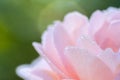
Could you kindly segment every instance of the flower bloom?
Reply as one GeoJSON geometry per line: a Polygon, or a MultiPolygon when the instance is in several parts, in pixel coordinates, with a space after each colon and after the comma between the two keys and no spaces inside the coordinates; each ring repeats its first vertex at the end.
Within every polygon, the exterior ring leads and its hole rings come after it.
{"type": "Polygon", "coordinates": [[[80,13],[76,12],[73,12],[66,15],[63,22],[57,21],[52,25],[50,25],[46,31],[44,33],[42,37],[42,42],[41,44],[36,42],[33,43],[33,45],[36,50],[42,57],[37,59],[30,65],[23,65],[17,68],[17,74],[26,80],[120,80],[120,49],[119,51],[120,45],[120,36],[119,38],[120,32],[120,9],[112,8],[108,8],[107,10],[101,11],[98,10],[93,13],[89,20],[88,19],[88,18],[80,13]]]}

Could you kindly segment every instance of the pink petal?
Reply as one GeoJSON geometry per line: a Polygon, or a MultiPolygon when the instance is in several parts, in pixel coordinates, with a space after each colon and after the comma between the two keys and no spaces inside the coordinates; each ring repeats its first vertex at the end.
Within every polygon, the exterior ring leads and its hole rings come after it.
{"type": "MultiPolygon", "coordinates": [[[[51,54],[51,56],[53,56],[52,58],[49,56],[49,52],[47,54],[45,52],[43,52],[42,46],[38,43],[34,42],[33,45],[37,52],[42,55],[41,55],[45,59],[54,71],[61,75],[62,77],[65,77],[66,76],[64,72],[67,71],[65,70],[63,65],[61,65],[58,63],[57,62],[55,63],[55,61],[57,61],[57,59],[56,58],[54,58],[55,56],[54,56],[51,54]],[[54,60],[56,60],[54,61],[54,60]],[[48,54],[48,55],[47,54],[48,54]],[[53,61],[52,60],[53,60],[53,61]]],[[[48,48],[49,49],[49,48],[48,48]]],[[[57,56],[56,56],[57,57],[57,56]]]]}
{"type": "Polygon", "coordinates": [[[109,48],[107,49],[102,53],[98,56],[112,71],[114,74],[115,75],[119,73],[120,73],[120,53],[115,53],[110,49],[109,48]]]}
{"type": "Polygon", "coordinates": [[[118,8],[113,7],[109,7],[105,10],[104,11],[104,12],[106,15],[115,13],[120,11],[120,9],[118,8]]]}
{"type": "MultiPolygon", "coordinates": [[[[54,72],[46,70],[39,70],[39,68],[37,69],[33,71],[32,70],[32,74],[35,74],[35,76],[40,77],[42,77],[43,80],[60,80],[59,76],[57,76],[54,72]]],[[[36,80],[35,78],[34,80],[36,80]]]]}
{"type": "Polygon", "coordinates": [[[116,43],[120,43],[120,37],[119,39],[120,29],[120,20],[118,21],[118,20],[111,23],[109,28],[108,28],[110,35],[111,33],[111,38],[114,38],[116,43]]]}
{"type": "Polygon", "coordinates": [[[94,41],[89,37],[91,36],[86,35],[88,36],[84,35],[82,36],[81,36],[78,42],[78,44],[77,44],[80,49],[84,49],[87,50],[94,55],[97,55],[102,52],[102,51],[95,41],[94,41]]]}
{"type": "Polygon", "coordinates": [[[103,25],[105,21],[106,17],[105,16],[102,12],[98,10],[99,11],[95,11],[92,15],[90,19],[90,28],[89,26],[90,34],[93,36],[102,26],[103,28],[103,25]]]}
{"type": "Polygon", "coordinates": [[[107,33],[109,25],[109,23],[107,22],[105,22],[100,29],[101,30],[99,30],[94,34],[94,38],[97,44],[103,49],[107,48],[106,45],[113,42],[113,41],[109,39],[109,35],[107,33]]]}
{"type": "Polygon", "coordinates": [[[113,40],[113,45],[111,47],[115,50],[113,51],[118,51],[120,47],[120,44],[117,43],[120,43],[120,37],[119,39],[120,29],[120,21],[115,21],[111,23],[109,28],[108,29],[108,35],[111,40],[113,40]]]}
{"type": "Polygon", "coordinates": [[[66,50],[66,54],[68,58],[71,62],[72,66],[73,65],[79,76],[80,80],[114,80],[114,79],[113,75],[111,71],[107,65],[98,58],[99,57],[94,56],[86,51],[87,50],[81,50],[78,48],[72,47],[74,48],[67,48],[66,50]]]}
{"type": "Polygon", "coordinates": [[[105,23],[104,25],[95,35],[96,42],[99,44],[102,49],[111,48],[116,52],[119,50],[120,44],[117,43],[120,43],[120,41],[119,37],[120,31],[119,32],[120,28],[120,21],[111,21],[113,22],[105,23]]]}
{"type": "MultiPolygon", "coordinates": [[[[86,28],[87,24],[88,26],[88,21],[87,17],[83,15],[78,12],[74,12],[70,13],[65,16],[63,24],[65,29],[73,40],[76,41],[77,39],[77,38],[81,35],[79,34],[83,32],[83,28],[86,28]]],[[[85,31],[87,31],[86,29],[85,31]]]]}
{"type": "Polygon", "coordinates": [[[64,29],[62,24],[61,23],[57,23],[59,24],[56,24],[54,32],[54,40],[55,46],[61,57],[64,57],[64,53],[63,55],[64,51],[63,53],[65,47],[68,46],[74,45],[70,37],[64,29]]]}
{"type": "Polygon", "coordinates": [[[63,66],[61,60],[57,51],[55,47],[53,37],[53,33],[54,29],[51,27],[50,26],[46,32],[45,31],[42,37],[42,46],[45,53],[43,54],[47,55],[48,59],[49,57],[50,59],[51,60],[55,63],[60,65],[63,66]],[[56,59],[54,57],[55,55],[56,59]],[[53,57],[53,55],[54,55],[54,56],[53,57]],[[55,60],[54,61],[54,59],[55,59],[55,60]]]}
{"type": "MultiPolygon", "coordinates": [[[[50,60],[51,60],[52,63],[60,69],[60,70],[65,71],[64,66],[61,60],[61,57],[59,55],[61,54],[58,54],[57,50],[54,43],[53,36],[54,29],[51,27],[49,27],[47,31],[46,31],[42,37],[42,46],[44,51],[44,55],[46,55],[46,57],[50,60]]],[[[36,46],[36,48],[37,48],[37,47],[36,46]]],[[[39,52],[39,51],[38,50],[38,52],[39,52]]]]}
{"type": "Polygon", "coordinates": [[[120,73],[118,73],[115,78],[115,80],[120,80],[120,73]]]}
{"type": "Polygon", "coordinates": [[[64,56],[64,50],[66,46],[74,45],[73,44],[73,43],[69,36],[64,29],[62,25],[63,24],[58,23],[55,27],[54,34],[54,40],[56,48],[59,54],[64,65],[66,70],[67,70],[67,73],[66,74],[70,77],[77,77],[76,74],[73,69],[69,63],[68,59],[67,61],[65,54],[64,56]]]}
{"type": "Polygon", "coordinates": [[[43,59],[38,58],[39,59],[35,59],[37,60],[33,61],[31,65],[23,65],[18,67],[17,70],[17,74],[22,77],[26,79],[27,80],[42,80],[43,76],[40,76],[41,70],[47,70],[52,71],[52,70],[46,61],[43,59]],[[36,72],[36,70],[37,70],[37,71],[36,72]],[[39,75],[39,76],[38,77],[38,75],[39,75]]]}
{"type": "Polygon", "coordinates": [[[120,18],[119,13],[120,15],[120,9],[119,8],[109,7],[108,9],[103,11],[105,15],[106,16],[108,21],[115,20],[119,20],[120,18]]]}
{"type": "Polygon", "coordinates": [[[109,16],[107,20],[109,21],[113,21],[120,20],[120,12],[116,12],[115,14],[115,11],[113,15],[113,13],[107,15],[109,16]]]}

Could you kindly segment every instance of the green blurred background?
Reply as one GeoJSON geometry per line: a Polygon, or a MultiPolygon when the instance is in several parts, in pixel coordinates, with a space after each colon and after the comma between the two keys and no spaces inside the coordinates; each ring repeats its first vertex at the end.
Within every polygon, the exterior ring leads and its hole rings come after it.
{"type": "Polygon", "coordinates": [[[47,25],[51,24],[54,20],[62,20],[64,15],[69,12],[76,11],[78,11],[88,16],[90,16],[92,12],[96,10],[97,9],[106,9],[106,8],[111,6],[118,7],[120,6],[120,0],[0,0],[0,80],[23,80],[16,75],[15,70],[17,66],[22,64],[29,63],[33,60],[39,56],[33,48],[32,46],[32,42],[35,41],[40,41],[40,37],[43,31],[46,29],[47,25]]]}

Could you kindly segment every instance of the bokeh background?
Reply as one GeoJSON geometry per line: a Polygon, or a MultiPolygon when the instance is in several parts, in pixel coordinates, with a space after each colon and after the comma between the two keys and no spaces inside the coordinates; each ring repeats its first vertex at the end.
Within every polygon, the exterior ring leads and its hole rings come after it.
{"type": "Polygon", "coordinates": [[[119,7],[120,5],[120,0],[0,0],[0,80],[23,80],[17,76],[15,72],[15,70],[18,65],[25,64],[27,63],[28,65],[33,60],[39,56],[35,50],[33,49],[32,44],[33,41],[40,41],[40,37],[44,30],[46,29],[47,25],[52,24],[53,21],[56,20],[62,20],[65,14],[69,12],[76,11],[78,11],[88,16],[89,17],[93,11],[94,11],[97,9],[106,9],[106,8],[111,6],[115,7],[119,7]]]}

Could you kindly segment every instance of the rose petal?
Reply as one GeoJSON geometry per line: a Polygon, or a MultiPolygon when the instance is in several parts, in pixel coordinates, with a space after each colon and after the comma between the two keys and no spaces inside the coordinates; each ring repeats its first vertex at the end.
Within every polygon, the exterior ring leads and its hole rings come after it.
{"type": "Polygon", "coordinates": [[[120,20],[118,21],[116,21],[110,24],[110,27],[107,29],[110,31],[107,31],[111,34],[111,38],[112,38],[116,41],[114,42],[120,43],[120,37],[119,39],[120,29],[120,20]]]}
{"type": "MultiPolygon", "coordinates": [[[[70,13],[65,16],[63,24],[65,29],[68,33],[71,38],[75,41],[77,40],[77,38],[81,35],[79,34],[83,32],[83,28],[87,28],[86,27],[88,23],[88,18],[87,17],[83,15],[78,12],[74,12],[70,13]]],[[[87,31],[86,29],[85,31],[87,31]]]]}
{"type": "Polygon", "coordinates": [[[55,28],[54,33],[54,40],[55,46],[62,58],[63,56],[64,58],[64,53],[63,55],[64,51],[63,53],[65,47],[68,46],[74,45],[71,39],[64,29],[62,24],[58,23],[55,28]]]}
{"type": "MultiPolygon", "coordinates": [[[[42,47],[39,43],[35,42],[34,41],[33,45],[37,52],[42,55],[42,57],[46,60],[53,70],[62,76],[62,77],[66,77],[65,73],[66,71],[64,68],[64,66],[59,65],[59,62],[58,64],[53,61],[52,62],[53,57],[52,58],[48,56],[48,55],[44,53],[42,47]]],[[[50,55],[54,56],[52,54],[50,55]]],[[[57,60],[55,57],[54,60],[56,59],[57,60]]]]}
{"type": "Polygon", "coordinates": [[[115,78],[115,80],[120,80],[120,73],[118,73],[115,78]]]}
{"type": "Polygon", "coordinates": [[[79,48],[88,50],[89,52],[95,55],[97,55],[102,52],[102,51],[98,45],[97,45],[95,41],[90,38],[89,36],[83,35],[83,37],[82,35],[78,41],[78,44],[77,44],[79,48]]]}
{"type": "Polygon", "coordinates": [[[120,30],[119,24],[120,26],[120,21],[115,22],[117,21],[110,23],[111,24],[107,23],[106,22],[106,26],[104,23],[104,26],[95,34],[95,38],[97,42],[100,46],[102,49],[111,48],[116,52],[119,50],[120,44],[117,43],[120,43],[119,34],[120,34],[119,30],[120,30]]]}
{"type": "Polygon", "coordinates": [[[54,33],[54,39],[55,45],[57,50],[60,55],[62,61],[64,65],[66,70],[68,71],[66,73],[69,77],[74,78],[72,77],[77,77],[77,76],[69,62],[66,58],[66,56],[64,54],[64,50],[66,46],[74,45],[73,44],[73,43],[69,36],[64,29],[61,23],[58,23],[55,28],[54,33]]]}
{"type": "Polygon", "coordinates": [[[120,53],[115,53],[110,49],[109,48],[107,49],[102,53],[98,56],[112,71],[114,74],[118,74],[120,71],[120,53]]]}
{"type": "MultiPolygon", "coordinates": [[[[37,69],[33,71],[32,70],[32,74],[34,74],[39,77],[42,77],[43,80],[60,80],[59,76],[54,73],[54,72],[46,70],[40,70],[39,72],[39,68],[37,69]]],[[[34,78],[34,80],[35,80],[35,79],[34,78]]]]}
{"type": "MultiPolygon", "coordinates": [[[[53,38],[54,34],[53,36],[54,29],[51,27],[49,27],[47,31],[46,31],[42,37],[42,45],[44,52],[44,56],[45,54],[47,58],[56,66],[61,70],[64,72],[65,70],[63,63],[61,60],[60,54],[58,53],[56,48],[55,47],[55,46],[53,38]],[[55,57],[56,57],[56,58],[55,59],[55,57]]],[[[37,48],[37,47],[36,46],[36,48],[37,48]]],[[[39,52],[39,51],[38,50],[38,52],[39,52]]]]}
{"type": "Polygon", "coordinates": [[[104,27],[102,25],[104,24],[106,16],[105,18],[105,16],[101,11],[97,10],[98,11],[95,11],[92,15],[90,19],[90,24],[89,31],[92,36],[94,36],[95,33],[102,27],[104,27]]]}
{"type": "Polygon", "coordinates": [[[74,48],[75,47],[71,48],[67,48],[66,50],[66,54],[72,65],[73,65],[77,72],[79,76],[80,80],[114,80],[113,74],[112,73],[110,69],[109,70],[109,66],[108,68],[105,63],[103,63],[100,59],[95,56],[94,56],[91,54],[84,50],[80,50],[79,48],[74,48]]]}
{"type": "Polygon", "coordinates": [[[43,59],[37,58],[39,59],[35,59],[37,60],[33,61],[31,65],[23,65],[18,67],[17,70],[17,74],[22,77],[26,79],[27,80],[44,80],[42,79],[43,77],[42,76],[38,76],[41,72],[41,70],[47,70],[52,71],[52,70],[46,61],[43,59]],[[37,70],[37,71],[36,72],[36,70],[37,70]]]}

